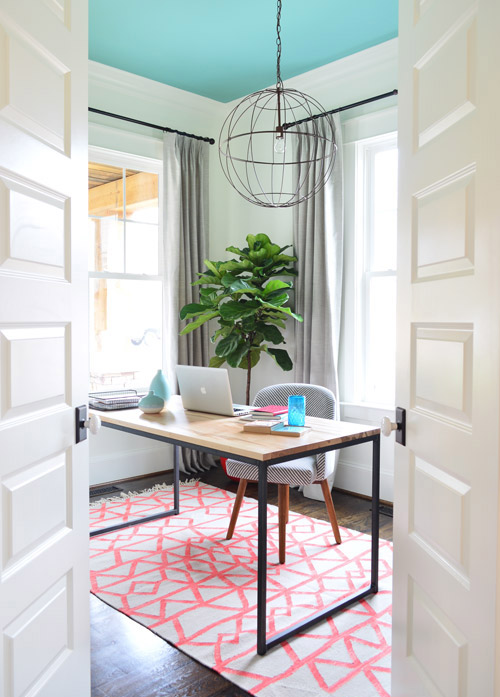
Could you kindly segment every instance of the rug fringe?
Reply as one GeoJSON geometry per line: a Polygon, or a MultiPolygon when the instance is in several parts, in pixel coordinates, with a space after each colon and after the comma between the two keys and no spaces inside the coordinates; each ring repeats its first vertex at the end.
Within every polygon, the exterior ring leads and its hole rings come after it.
{"type": "MultiPolygon", "coordinates": [[[[173,489],[173,484],[160,483],[148,488],[138,491],[123,492],[119,495],[108,497],[104,497],[100,498],[95,501],[89,501],[89,509],[100,507],[103,503],[124,501],[135,496],[142,496],[155,493],[159,491],[169,491],[173,489]]],[[[197,478],[192,478],[188,480],[180,481],[180,488],[184,485],[192,485],[200,480],[197,478]]]]}

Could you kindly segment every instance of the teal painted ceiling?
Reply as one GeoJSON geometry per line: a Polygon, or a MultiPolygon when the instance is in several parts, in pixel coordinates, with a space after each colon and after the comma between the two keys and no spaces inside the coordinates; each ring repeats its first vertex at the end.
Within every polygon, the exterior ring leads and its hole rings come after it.
{"type": "MultiPolygon", "coordinates": [[[[89,0],[89,59],[226,103],[273,84],[276,77],[276,0],[135,0],[134,0],[89,0]]],[[[281,23],[282,52],[281,71],[284,80],[386,41],[397,36],[397,0],[283,0],[281,23]]]]}

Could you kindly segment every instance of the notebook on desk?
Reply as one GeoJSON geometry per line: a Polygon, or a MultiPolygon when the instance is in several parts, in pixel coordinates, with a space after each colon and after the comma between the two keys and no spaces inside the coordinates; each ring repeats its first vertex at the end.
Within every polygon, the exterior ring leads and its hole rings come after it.
{"type": "Polygon", "coordinates": [[[177,365],[176,374],[179,386],[179,390],[184,409],[228,416],[242,416],[250,413],[251,407],[243,405],[233,404],[228,373],[227,369],[198,367],[182,365],[177,365]]]}

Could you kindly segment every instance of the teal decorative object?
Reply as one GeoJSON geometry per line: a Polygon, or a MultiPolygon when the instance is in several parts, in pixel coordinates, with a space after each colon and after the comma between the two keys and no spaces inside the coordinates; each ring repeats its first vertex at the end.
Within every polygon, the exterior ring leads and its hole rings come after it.
{"type": "Polygon", "coordinates": [[[171,392],[165,377],[162,370],[158,370],[150,385],[149,389],[156,395],[162,398],[166,403],[170,397],[171,392]]]}
{"type": "Polygon", "coordinates": [[[305,417],[306,403],[305,396],[293,395],[288,397],[288,426],[303,427],[305,426],[305,417]]]}
{"type": "Polygon", "coordinates": [[[159,413],[163,408],[165,403],[163,398],[157,396],[154,392],[150,390],[148,394],[141,399],[138,406],[144,413],[159,413]]]}

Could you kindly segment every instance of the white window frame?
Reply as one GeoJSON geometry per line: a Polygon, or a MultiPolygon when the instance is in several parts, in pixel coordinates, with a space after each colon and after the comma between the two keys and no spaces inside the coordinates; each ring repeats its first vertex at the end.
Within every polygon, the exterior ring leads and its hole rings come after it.
{"type": "MultiPolygon", "coordinates": [[[[395,267],[377,271],[373,270],[373,250],[374,228],[373,224],[374,182],[374,161],[377,154],[391,147],[397,148],[397,132],[392,132],[356,141],[355,146],[355,220],[354,224],[355,238],[355,264],[354,275],[355,291],[354,358],[354,394],[356,402],[371,404],[366,395],[368,355],[367,348],[370,344],[369,328],[370,280],[376,277],[396,277],[397,271],[395,267]]],[[[377,406],[386,406],[390,408],[395,404],[377,403],[377,406]]]]}
{"type": "Polygon", "coordinates": [[[341,418],[358,422],[378,424],[383,415],[393,416],[394,404],[390,405],[363,401],[364,390],[360,388],[363,378],[357,375],[360,365],[366,363],[359,358],[363,350],[362,339],[363,321],[360,317],[360,308],[364,298],[362,290],[359,286],[359,274],[364,265],[364,245],[360,252],[356,215],[356,146],[358,142],[374,139],[379,135],[383,141],[391,134],[397,134],[398,118],[398,110],[396,105],[356,116],[342,121],[343,149],[344,208],[344,255],[343,278],[343,296],[338,373],[340,396],[341,418]]]}
{"type": "MultiPolygon", "coordinates": [[[[89,161],[119,167],[123,169],[134,169],[158,175],[158,203],[159,207],[158,234],[158,274],[154,275],[146,274],[137,274],[122,272],[92,271],[89,267],[88,276],[89,280],[94,279],[125,280],[137,280],[146,282],[155,281],[160,281],[163,287],[164,279],[163,230],[163,164],[162,160],[127,153],[91,145],[88,150],[89,161]]],[[[165,353],[164,318],[164,293],[162,293],[162,339],[161,354],[163,362],[165,353]]],[[[123,199],[125,202],[125,178],[123,178],[123,199]]],[[[126,245],[126,233],[123,240],[126,245]]]]}

